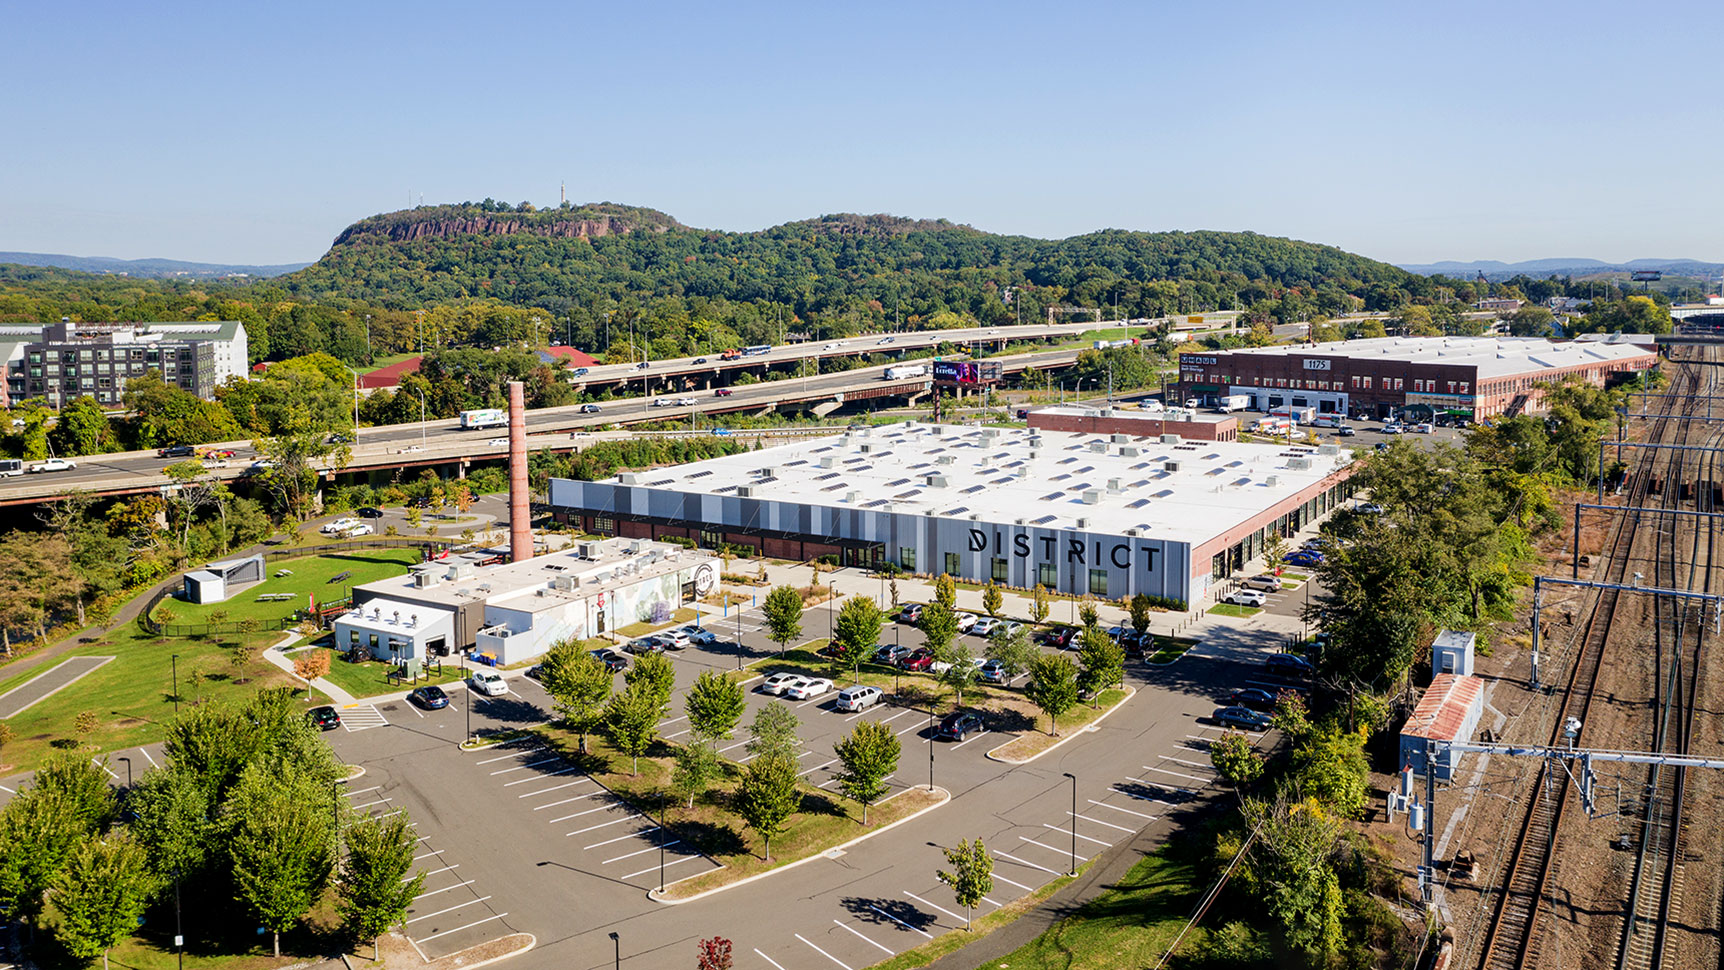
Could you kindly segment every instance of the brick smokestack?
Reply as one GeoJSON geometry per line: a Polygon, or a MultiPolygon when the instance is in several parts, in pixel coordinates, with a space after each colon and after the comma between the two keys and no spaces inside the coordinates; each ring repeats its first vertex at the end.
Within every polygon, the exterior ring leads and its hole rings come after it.
{"type": "Polygon", "coordinates": [[[524,397],[523,382],[513,381],[508,384],[509,400],[509,447],[511,560],[516,562],[532,558],[534,554],[533,538],[530,525],[530,496],[525,438],[524,397]]]}

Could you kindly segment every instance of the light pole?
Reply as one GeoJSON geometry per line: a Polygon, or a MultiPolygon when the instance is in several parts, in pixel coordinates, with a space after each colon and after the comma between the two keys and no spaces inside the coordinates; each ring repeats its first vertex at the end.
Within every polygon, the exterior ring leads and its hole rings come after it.
{"type": "Polygon", "coordinates": [[[934,769],[936,732],[935,725],[933,704],[930,700],[929,715],[929,793],[934,792],[934,769]]]}
{"type": "Polygon", "coordinates": [[[179,696],[177,670],[177,654],[172,654],[173,677],[174,689],[173,693],[174,701],[174,708],[176,716],[179,712],[179,696]]]}
{"type": "Polygon", "coordinates": [[[426,420],[427,400],[424,391],[415,388],[414,391],[420,398],[421,402],[421,427],[422,449],[427,447],[426,428],[426,420]]]}
{"type": "Polygon", "coordinates": [[[665,850],[668,833],[666,826],[666,806],[668,798],[667,793],[660,791],[660,825],[659,856],[660,884],[659,891],[662,896],[665,890],[665,850]]]}
{"type": "Polygon", "coordinates": [[[609,938],[613,941],[615,952],[614,966],[620,970],[620,940],[618,932],[609,932],[609,938]]]}
{"type": "Polygon", "coordinates": [[[1076,790],[1077,782],[1075,775],[1066,771],[1063,776],[1071,780],[1071,814],[1070,818],[1071,832],[1071,862],[1069,875],[1075,875],[1076,865],[1076,848],[1077,836],[1075,831],[1077,814],[1076,790]]]}
{"type": "MultiPolygon", "coordinates": [[[[476,695],[468,683],[466,701],[464,705],[466,724],[466,736],[463,743],[472,739],[471,723],[471,709],[476,695]]],[[[467,653],[462,651],[462,678],[465,683],[467,679],[466,666],[467,653]]]]}
{"type": "Polygon", "coordinates": [[[342,366],[353,374],[354,379],[353,388],[353,423],[355,443],[357,443],[357,431],[359,426],[360,374],[356,369],[344,363],[342,366]]]}

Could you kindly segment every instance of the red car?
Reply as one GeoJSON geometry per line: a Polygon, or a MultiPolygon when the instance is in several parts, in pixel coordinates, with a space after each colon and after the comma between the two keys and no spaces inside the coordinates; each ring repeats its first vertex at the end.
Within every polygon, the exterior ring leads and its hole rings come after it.
{"type": "Polygon", "coordinates": [[[729,388],[720,388],[715,390],[714,395],[716,397],[727,397],[733,395],[733,390],[729,388]]]}
{"type": "Polygon", "coordinates": [[[918,672],[928,670],[934,661],[932,653],[926,649],[919,649],[900,661],[901,668],[906,671],[918,672]]]}

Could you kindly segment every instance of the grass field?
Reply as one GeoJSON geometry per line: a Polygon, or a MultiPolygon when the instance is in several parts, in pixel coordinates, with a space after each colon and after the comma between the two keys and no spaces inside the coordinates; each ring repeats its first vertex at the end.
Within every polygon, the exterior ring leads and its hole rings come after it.
{"type": "Polygon", "coordinates": [[[1207,612],[1211,614],[1224,616],[1244,618],[1263,612],[1262,608],[1242,606],[1234,604],[1223,603],[1211,607],[1207,612]]]}
{"type": "Polygon", "coordinates": [[[268,562],[269,576],[264,582],[244,589],[224,603],[198,605],[171,599],[163,603],[174,615],[174,623],[210,623],[212,614],[222,614],[228,622],[252,618],[271,620],[287,615],[308,605],[308,597],[314,596],[318,602],[341,599],[349,595],[352,586],[406,573],[409,565],[420,561],[422,557],[417,549],[372,549],[268,562]],[[291,594],[293,599],[260,603],[257,598],[267,594],[291,594]],[[352,574],[338,583],[330,580],[344,572],[352,574]],[[278,577],[274,574],[282,569],[291,571],[290,575],[278,577]]]}
{"type": "MultiPolygon", "coordinates": [[[[997,961],[997,965],[1020,970],[1109,970],[1121,967],[1155,967],[1186,921],[1198,897],[1190,865],[1172,858],[1172,853],[1166,848],[1139,861],[1119,882],[1030,943],[997,961]]],[[[1203,934],[1187,937],[1186,947],[1203,934]]]]}
{"type": "Polygon", "coordinates": [[[373,365],[367,368],[360,368],[359,371],[362,375],[371,373],[419,355],[412,353],[399,353],[397,354],[375,356],[373,365]]]}
{"type": "Polygon", "coordinates": [[[458,662],[444,664],[441,673],[409,683],[390,680],[387,676],[396,666],[388,662],[375,660],[354,664],[342,659],[343,655],[326,647],[312,647],[330,654],[330,667],[325,679],[356,697],[367,697],[400,692],[427,684],[446,684],[462,680],[463,669],[458,662]]]}

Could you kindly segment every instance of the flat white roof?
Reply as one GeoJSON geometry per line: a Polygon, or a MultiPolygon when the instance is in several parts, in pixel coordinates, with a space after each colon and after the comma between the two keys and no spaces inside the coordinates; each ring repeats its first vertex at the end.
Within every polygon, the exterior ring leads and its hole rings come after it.
{"type": "Polygon", "coordinates": [[[1558,342],[1541,338],[1497,336],[1396,337],[1277,346],[1216,352],[1217,358],[1232,355],[1346,358],[1356,360],[1383,360],[1409,363],[1448,364],[1478,367],[1478,377],[1494,378],[1537,373],[1544,370],[1640,359],[1651,360],[1656,355],[1641,346],[1575,341],[1558,342]]]}
{"type": "MultiPolygon", "coordinates": [[[[431,601],[452,610],[465,603],[477,602],[535,612],[575,599],[583,599],[693,565],[696,560],[710,557],[675,544],[622,537],[588,542],[578,542],[568,549],[523,560],[476,568],[459,556],[414,565],[408,574],[379,580],[356,587],[384,599],[397,596],[420,603],[431,601]],[[414,575],[425,571],[439,578],[432,586],[418,586],[414,575]]],[[[369,610],[375,598],[363,604],[369,610]]]]}
{"type": "Polygon", "coordinates": [[[1350,463],[1351,453],[1333,446],[1307,447],[1196,441],[1162,444],[1158,438],[904,423],[833,437],[802,439],[776,447],[611,478],[604,482],[676,492],[738,496],[745,488],[753,498],[821,506],[940,516],[1048,528],[1076,528],[1080,518],[1088,531],[1122,535],[1135,528],[1142,537],[1200,544],[1304,491],[1350,463]]]}
{"type": "Polygon", "coordinates": [[[1238,420],[1238,414],[1200,411],[1181,407],[1165,407],[1159,410],[1146,410],[1135,405],[1122,403],[1114,406],[1056,405],[1029,408],[1029,413],[1036,414],[1093,418],[1120,419],[1145,422],[1143,434],[1159,434],[1155,427],[1163,422],[1183,422],[1216,424],[1238,420]]]}

